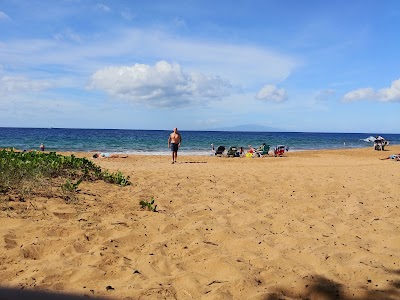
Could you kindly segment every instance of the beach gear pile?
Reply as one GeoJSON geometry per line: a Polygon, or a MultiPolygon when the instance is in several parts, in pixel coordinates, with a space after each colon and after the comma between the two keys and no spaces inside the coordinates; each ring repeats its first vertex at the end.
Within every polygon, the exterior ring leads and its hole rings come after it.
{"type": "Polygon", "coordinates": [[[286,145],[278,145],[272,149],[270,145],[264,143],[257,149],[252,148],[249,144],[249,149],[245,152],[242,147],[232,146],[231,145],[227,151],[225,146],[219,146],[215,151],[215,156],[224,157],[222,156],[229,157],[241,157],[252,158],[270,156],[283,156],[290,148],[286,145]]]}
{"type": "Polygon", "coordinates": [[[383,137],[378,135],[379,136],[373,137],[375,136],[371,136],[363,140],[367,142],[373,142],[374,144],[374,150],[380,151],[384,151],[384,149],[388,144],[389,146],[389,141],[388,141],[384,138],[383,137]]]}

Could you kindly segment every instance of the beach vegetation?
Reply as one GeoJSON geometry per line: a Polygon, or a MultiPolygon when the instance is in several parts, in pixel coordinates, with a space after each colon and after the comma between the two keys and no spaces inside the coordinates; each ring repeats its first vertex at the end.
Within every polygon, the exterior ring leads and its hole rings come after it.
{"type": "Polygon", "coordinates": [[[20,152],[5,149],[0,151],[0,194],[14,195],[21,200],[38,190],[48,186],[49,181],[66,181],[60,186],[64,196],[75,194],[79,191],[78,186],[84,181],[88,181],[103,180],[107,182],[124,186],[131,184],[129,177],[126,177],[120,172],[111,173],[107,170],[103,170],[93,162],[86,158],[79,158],[73,155],[65,156],[54,152],[46,153],[34,151],[30,152],[20,152]],[[74,179],[78,181],[73,183],[74,179]]]}
{"type": "Polygon", "coordinates": [[[78,187],[83,180],[83,177],[82,177],[75,183],[72,182],[67,178],[65,183],[61,185],[62,192],[63,194],[63,198],[66,200],[64,201],[70,202],[77,199],[76,195],[79,190],[78,191],[78,187]]]}
{"type": "Polygon", "coordinates": [[[131,182],[129,180],[129,176],[127,177],[124,176],[122,172],[118,171],[113,173],[108,172],[110,171],[105,170],[102,174],[102,179],[107,182],[115,184],[122,186],[126,186],[131,184],[131,182]]]}
{"type": "Polygon", "coordinates": [[[155,201],[154,197],[152,197],[150,201],[141,200],[140,203],[142,209],[148,209],[150,211],[157,212],[157,205],[154,205],[155,201]]]}

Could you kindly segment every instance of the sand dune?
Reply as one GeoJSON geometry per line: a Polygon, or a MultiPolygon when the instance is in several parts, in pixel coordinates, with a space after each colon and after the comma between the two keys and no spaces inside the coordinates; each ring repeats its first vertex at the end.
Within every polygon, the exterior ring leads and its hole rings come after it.
{"type": "MultiPolygon", "coordinates": [[[[0,214],[0,280],[3,288],[43,291],[119,299],[386,299],[400,299],[400,162],[378,159],[400,151],[400,146],[391,146],[384,152],[374,151],[370,148],[324,151],[288,152],[285,157],[256,158],[178,157],[179,163],[172,165],[168,156],[131,156],[125,159],[104,159],[96,161],[103,167],[113,171],[119,170],[130,176],[133,185],[125,187],[114,186],[103,182],[82,183],[77,203],[67,204],[59,197],[39,197],[23,202],[2,202],[0,214]],[[158,213],[140,209],[139,201],[153,198],[158,206],[158,213]]],[[[77,156],[91,156],[79,152],[77,156]]]]}

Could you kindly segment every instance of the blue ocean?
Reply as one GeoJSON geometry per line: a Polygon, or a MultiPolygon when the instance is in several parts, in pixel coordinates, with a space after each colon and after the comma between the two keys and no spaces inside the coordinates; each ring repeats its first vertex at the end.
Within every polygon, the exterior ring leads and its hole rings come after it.
{"type": "MultiPolygon", "coordinates": [[[[41,143],[45,145],[47,151],[100,152],[155,155],[166,155],[171,153],[167,146],[167,141],[171,130],[131,130],[109,129],[74,129],[52,128],[0,128],[0,148],[14,148],[22,150],[38,150],[41,143]]],[[[242,132],[220,131],[180,131],[183,141],[180,151],[180,155],[210,155],[212,142],[216,147],[221,145],[226,147],[233,146],[248,148],[248,144],[257,147],[263,143],[269,144],[272,148],[277,145],[285,145],[289,147],[289,151],[296,151],[326,149],[359,148],[372,147],[372,143],[367,141],[372,135],[376,137],[377,133],[324,133],[302,132],[242,132]]],[[[400,134],[380,134],[393,145],[400,145],[400,134]]]]}

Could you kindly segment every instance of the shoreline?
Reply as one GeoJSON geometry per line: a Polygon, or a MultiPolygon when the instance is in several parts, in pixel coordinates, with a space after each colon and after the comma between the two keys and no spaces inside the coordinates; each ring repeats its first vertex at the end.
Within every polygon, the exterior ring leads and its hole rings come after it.
{"type": "MultiPolygon", "coordinates": [[[[382,156],[388,156],[395,153],[400,153],[400,145],[389,145],[385,150],[381,151],[374,150],[373,147],[363,148],[346,148],[324,149],[293,150],[285,151],[284,157],[297,156],[303,154],[311,153],[316,154],[331,153],[362,152],[369,156],[373,157],[382,156]]],[[[163,158],[171,156],[171,152],[172,151],[168,150],[164,153],[151,153],[147,154],[141,153],[115,152],[107,152],[113,154],[121,154],[128,155],[128,157],[163,157],[163,158]]],[[[213,153],[195,155],[193,154],[182,153],[181,151],[178,151],[178,157],[183,157],[188,158],[193,157],[200,158],[198,157],[211,158],[215,157],[222,158],[227,158],[226,155],[221,157],[217,156],[213,153]]],[[[77,155],[90,156],[95,153],[101,151],[54,151],[54,152],[58,153],[63,154],[67,153],[68,155],[72,154],[77,155]]],[[[274,157],[274,155],[270,153],[270,155],[262,158],[274,157]]],[[[234,159],[243,159],[247,157],[234,157],[234,159]]],[[[44,152],[53,152],[53,151],[47,151],[44,152]]],[[[255,157],[251,159],[258,159],[255,157]]]]}

